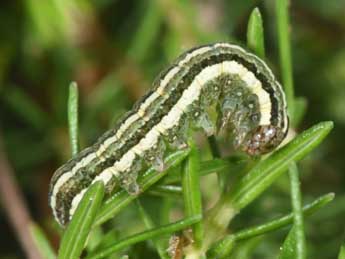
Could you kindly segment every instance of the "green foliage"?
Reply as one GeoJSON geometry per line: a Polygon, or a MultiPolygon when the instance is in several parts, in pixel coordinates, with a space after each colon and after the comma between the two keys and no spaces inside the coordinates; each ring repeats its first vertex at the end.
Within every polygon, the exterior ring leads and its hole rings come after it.
{"type": "MultiPolygon", "coordinates": [[[[297,137],[287,145],[256,165],[243,177],[239,179],[232,191],[223,193],[218,203],[211,211],[204,223],[200,221],[192,226],[194,243],[193,248],[186,253],[186,257],[192,257],[197,255],[203,257],[206,250],[223,235],[231,219],[242,209],[254,200],[276,180],[281,174],[287,170],[290,164],[302,158],[316,147],[330,131],[334,125],[330,122],[325,122],[314,126],[297,137]]],[[[177,164],[188,155],[183,164],[181,181],[186,217],[199,217],[202,212],[200,181],[200,162],[199,153],[194,143],[189,142],[190,149],[170,155],[165,161],[168,169],[177,164]]],[[[292,197],[295,223],[283,247],[281,258],[286,258],[286,252],[290,256],[289,252],[298,258],[304,258],[305,254],[303,219],[303,215],[301,207],[301,199],[298,186],[298,174],[296,166],[292,164],[290,171],[293,199],[292,197]]],[[[91,258],[103,258],[131,244],[156,237],[157,233],[167,233],[158,231],[163,227],[155,228],[155,224],[139,204],[139,210],[146,226],[153,229],[148,233],[138,234],[133,237],[118,241],[95,252],[91,252],[91,258]]],[[[96,225],[103,223],[113,217],[135,199],[135,195],[129,195],[123,189],[113,198],[108,200],[98,213],[96,225]]],[[[264,55],[262,20],[259,12],[256,8],[252,14],[248,27],[248,42],[254,50],[264,55]]],[[[70,134],[73,151],[77,149],[77,90],[75,85],[70,85],[69,110],[70,134]]],[[[158,174],[152,168],[138,180],[140,189],[144,191],[149,188],[168,172],[158,174]]],[[[235,238],[231,236],[226,239],[228,244],[222,249],[217,248],[216,254],[228,254],[233,248],[235,238]]],[[[220,152],[214,139],[210,139],[210,144],[213,155],[219,158],[220,152]]],[[[163,244],[155,239],[154,243],[160,256],[164,258],[163,244]]],[[[83,218],[76,213],[71,224],[72,227],[74,222],[84,222],[83,218]]],[[[66,233],[62,242],[60,255],[69,250],[63,242],[68,234],[66,233]]],[[[81,241],[76,253],[80,253],[86,239],[87,235],[81,241]]],[[[163,186],[156,186],[155,191],[159,193],[168,188],[163,186]]],[[[210,165],[225,162],[219,159],[211,161],[210,165]]],[[[222,180],[219,184],[224,186],[224,176],[217,174],[222,180]]]]}
{"type": "MultiPolygon", "coordinates": [[[[145,211],[141,204],[140,203],[138,198],[137,200],[137,204],[139,212],[144,223],[146,228],[148,229],[152,229],[156,228],[156,226],[149,214],[145,211]]],[[[158,238],[152,240],[154,244],[161,259],[169,259],[169,257],[167,253],[163,241],[158,238]]]]}
{"type": "MultiPolygon", "coordinates": [[[[294,214],[290,212],[290,214],[263,224],[248,228],[249,229],[244,229],[236,233],[228,235],[213,245],[209,251],[207,255],[211,258],[226,258],[232,251],[238,241],[247,240],[253,239],[258,236],[266,234],[284,227],[292,223],[293,223],[294,214]]],[[[314,213],[330,202],[334,199],[334,194],[333,193],[322,196],[313,202],[303,207],[303,212],[306,217],[314,213]]]]}
{"type": "Polygon", "coordinates": [[[104,192],[104,186],[102,182],[94,182],[86,192],[82,200],[75,211],[75,215],[72,219],[64,233],[61,242],[59,250],[58,258],[61,259],[79,258],[85,246],[86,241],[93,224],[95,217],[100,206],[103,198],[104,192]]]}
{"type": "Polygon", "coordinates": [[[291,163],[301,159],[318,145],[325,138],[332,128],[333,124],[330,122],[324,122],[305,131],[280,150],[276,151],[266,159],[261,161],[255,166],[243,177],[239,180],[231,191],[223,195],[218,203],[211,211],[208,216],[207,223],[207,235],[205,238],[205,243],[208,247],[220,235],[225,231],[231,219],[256,198],[274,182],[280,175],[286,171],[291,163]]]}
{"type": "MultiPolygon", "coordinates": [[[[152,167],[139,176],[140,195],[130,195],[124,190],[119,190],[109,199],[103,199],[104,188],[101,183],[95,183],[84,196],[70,224],[63,232],[58,252],[59,258],[126,258],[168,258],[169,237],[180,237],[187,247],[184,252],[185,258],[267,258],[275,255],[279,258],[330,258],[345,258],[344,245],[339,249],[343,234],[344,196],[341,175],[334,172],[343,172],[343,134],[345,122],[342,118],[343,111],[344,59],[344,47],[335,40],[344,28],[339,6],[334,4],[324,7],[322,1],[316,1],[312,6],[302,1],[294,3],[296,13],[290,17],[289,0],[260,3],[255,9],[252,1],[224,1],[220,8],[216,3],[195,5],[192,1],[140,1],[133,3],[122,1],[48,1],[39,6],[32,0],[25,0],[22,12],[26,17],[18,20],[16,8],[7,14],[0,9],[1,21],[13,21],[12,25],[2,32],[8,43],[0,43],[1,122],[10,157],[18,170],[19,181],[25,191],[32,193],[29,197],[30,204],[38,204],[30,198],[46,196],[46,188],[35,188],[33,179],[43,179],[39,186],[48,186],[48,177],[61,162],[76,154],[79,148],[91,143],[136,100],[149,85],[158,71],[185,48],[204,43],[230,40],[224,30],[243,39],[246,34],[247,47],[269,63],[281,80],[287,97],[292,137],[286,145],[261,159],[252,159],[240,154],[228,154],[228,145],[213,137],[209,138],[209,147],[201,142],[190,142],[189,148],[171,153],[165,159],[165,172],[156,172],[152,167]],[[333,122],[328,121],[334,109],[338,115],[337,130],[320,146],[333,128],[333,122]],[[311,198],[330,191],[338,191],[340,196],[332,202],[334,194],[326,194],[310,203],[311,198]],[[221,13],[222,22],[205,10],[221,13]],[[279,56],[279,66],[275,59],[275,50],[279,56]],[[19,34],[13,33],[17,23],[19,34]],[[319,25],[317,34],[312,28],[319,25]],[[68,85],[72,79],[79,82],[68,85]],[[199,26],[200,20],[208,22],[199,26]],[[306,188],[301,192],[300,183],[306,188]],[[295,97],[295,92],[304,96],[295,97]],[[337,25],[330,28],[329,23],[337,25]]],[[[44,258],[57,258],[51,244],[51,214],[40,214],[44,221],[30,226],[30,232],[44,258]]]]}
{"type": "Polygon", "coordinates": [[[276,10],[277,28],[279,48],[280,64],[281,67],[282,81],[286,95],[290,117],[294,117],[294,90],[293,86],[292,65],[291,51],[290,40],[290,32],[289,25],[290,27],[289,18],[289,0],[276,0],[276,10]]]}
{"type": "Polygon", "coordinates": [[[86,258],[90,259],[94,259],[105,258],[111,254],[123,248],[145,240],[153,239],[159,236],[172,234],[177,231],[182,230],[189,226],[198,222],[201,220],[201,215],[196,215],[173,223],[155,228],[132,236],[125,239],[117,241],[115,244],[112,244],[105,248],[100,251],[94,252],[96,253],[91,255],[86,258]]]}

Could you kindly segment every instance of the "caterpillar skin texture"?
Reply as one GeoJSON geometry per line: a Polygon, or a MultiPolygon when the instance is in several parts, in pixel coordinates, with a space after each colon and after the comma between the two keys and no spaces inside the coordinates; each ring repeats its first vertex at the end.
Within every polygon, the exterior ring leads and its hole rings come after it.
{"type": "Polygon", "coordinates": [[[250,155],[260,155],[271,151],[281,143],[288,131],[288,121],[285,96],[280,85],[275,79],[271,71],[264,62],[254,55],[247,52],[238,46],[225,43],[218,43],[197,47],[184,53],[154,81],[152,89],[134,105],[133,109],[123,116],[113,128],[100,137],[94,145],[85,149],[57,170],[51,180],[49,196],[49,201],[55,218],[62,225],[67,224],[88,187],[97,180],[103,181],[108,195],[119,185],[130,193],[136,193],[140,192],[136,182],[137,175],[145,167],[152,166],[161,172],[164,168],[163,159],[167,153],[186,146],[186,139],[191,130],[203,129],[208,136],[221,132],[229,133],[233,136],[235,148],[241,149],[250,155]],[[211,115],[216,115],[215,120],[211,115]]]}

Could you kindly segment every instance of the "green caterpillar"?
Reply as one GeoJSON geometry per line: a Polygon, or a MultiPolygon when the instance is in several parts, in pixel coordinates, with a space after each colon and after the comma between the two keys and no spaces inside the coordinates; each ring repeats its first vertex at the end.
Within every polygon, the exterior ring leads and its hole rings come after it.
{"type": "Polygon", "coordinates": [[[225,43],[217,43],[194,48],[184,53],[167,69],[156,79],[151,90],[134,105],[133,109],[126,114],[119,121],[114,128],[108,131],[92,146],[85,149],[57,170],[51,180],[49,199],[56,220],[62,225],[67,224],[88,187],[95,181],[100,180],[104,182],[107,194],[111,192],[114,188],[119,185],[131,193],[136,193],[140,191],[136,183],[136,177],[144,166],[153,166],[160,171],[164,169],[163,158],[167,153],[185,146],[187,135],[191,129],[203,129],[208,136],[222,131],[232,133],[234,137],[234,146],[246,152],[250,155],[259,155],[271,151],[281,143],[288,131],[288,121],[285,96],[280,85],[275,79],[271,71],[263,61],[256,56],[247,52],[238,46],[225,43]],[[210,119],[214,113],[218,116],[216,120],[210,119]]]}

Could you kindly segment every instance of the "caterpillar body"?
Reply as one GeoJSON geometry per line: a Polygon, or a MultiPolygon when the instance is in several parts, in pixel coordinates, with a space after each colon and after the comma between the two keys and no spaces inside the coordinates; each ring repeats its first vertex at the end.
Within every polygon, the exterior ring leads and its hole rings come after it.
{"type": "Polygon", "coordinates": [[[244,151],[250,155],[260,155],[271,151],[281,143],[288,131],[288,121],[285,96],[280,85],[269,68],[261,59],[238,46],[226,43],[217,43],[193,48],[182,55],[154,81],[152,89],[135,104],[132,110],[125,114],[113,128],[100,137],[94,145],[85,149],[57,170],[51,180],[49,196],[49,202],[56,220],[62,225],[67,224],[88,187],[97,180],[102,180],[109,195],[119,185],[130,193],[136,193],[140,192],[136,183],[136,177],[143,167],[152,166],[161,172],[164,167],[163,158],[169,151],[184,148],[189,131],[202,128],[208,136],[221,132],[230,132],[234,137],[234,146],[244,151]],[[211,118],[215,114],[217,118],[211,118]]]}

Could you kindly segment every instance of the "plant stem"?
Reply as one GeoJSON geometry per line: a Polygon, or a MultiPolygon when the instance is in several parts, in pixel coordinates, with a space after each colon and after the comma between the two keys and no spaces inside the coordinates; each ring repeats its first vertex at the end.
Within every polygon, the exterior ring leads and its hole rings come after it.
{"type": "Polygon", "coordinates": [[[291,186],[291,196],[292,204],[294,219],[294,231],[296,242],[296,248],[295,246],[296,251],[297,259],[306,259],[306,248],[304,231],[303,214],[302,204],[301,199],[300,184],[298,176],[299,174],[298,169],[295,163],[291,163],[289,170],[289,174],[291,186]]]}
{"type": "Polygon", "coordinates": [[[73,156],[77,154],[79,149],[78,136],[78,88],[76,83],[72,82],[69,87],[68,109],[68,119],[69,129],[70,141],[72,157],[73,156]]]}
{"type": "MultiPolygon", "coordinates": [[[[208,141],[213,158],[221,158],[221,153],[217,142],[215,136],[210,136],[209,138],[208,136],[208,141]]],[[[220,171],[218,172],[217,173],[218,183],[222,191],[223,190],[224,190],[226,183],[226,175],[225,175],[220,171]]]]}
{"type": "MultiPolygon", "coordinates": [[[[196,147],[193,141],[189,141],[189,146],[191,147],[191,151],[188,157],[183,164],[184,169],[182,172],[182,182],[184,202],[186,215],[189,217],[195,215],[202,214],[201,190],[200,189],[200,174],[199,176],[200,163],[199,152],[196,147]]],[[[201,247],[203,236],[203,226],[201,222],[200,222],[193,225],[193,235],[195,244],[194,245],[197,249],[201,247]]]]}
{"type": "Polygon", "coordinates": [[[282,76],[282,80],[287,99],[289,115],[293,117],[294,109],[294,89],[293,85],[292,64],[291,52],[290,39],[289,16],[289,0],[277,0],[276,3],[277,27],[278,33],[278,39],[279,49],[280,63],[282,76]]]}
{"type": "Polygon", "coordinates": [[[9,221],[12,225],[12,226],[27,257],[31,259],[38,259],[42,258],[42,257],[30,232],[29,226],[31,225],[32,220],[28,210],[22,193],[15,180],[13,170],[10,165],[3,148],[2,138],[0,134],[0,194],[1,200],[4,210],[7,214],[9,221]]]}

